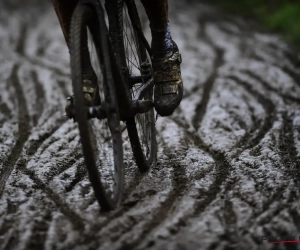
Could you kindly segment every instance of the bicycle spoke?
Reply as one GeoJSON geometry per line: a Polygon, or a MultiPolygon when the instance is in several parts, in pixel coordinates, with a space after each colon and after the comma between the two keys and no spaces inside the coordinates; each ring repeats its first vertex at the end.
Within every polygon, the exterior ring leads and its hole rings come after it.
{"type": "MultiPolygon", "coordinates": [[[[151,62],[146,51],[142,45],[139,40],[138,35],[132,23],[132,21],[129,14],[128,9],[124,5],[123,18],[123,37],[125,49],[125,56],[129,73],[129,76],[142,75],[141,68],[141,64],[145,62],[151,62]]],[[[136,152],[145,156],[145,160],[148,160],[153,148],[153,140],[155,140],[153,132],[153,127],[151,122],[151,114],[153,117],[153,110],[142,114],[137,114],[134,119],[134,130],[130,129],[134,139],[136,137],[133,133],[137,134],[139,141],[139,146],[136,148],[140,148],[136,152]]],[[[134,84],[130,89],[132,97],[135,97],[138,92],[144,83],[134,84]]],[[[152,100],[152,95],[150,94],[143,100],[152,100]]],[[[143,168],[142,164],[147,165],[149,163],[144,163],[139,165],[140,168],[143,168]]]]}
{"type": "MultiPolygon", "coordinates": [[[[140,67],[139,67],[136,65],[137,64],[139,64],[134,54],[134,52],[131,44],[132,43],[128,42],[130,44],[131,52],[133,53],[127,53],[130,54],[131,57],[132,58],[132,54],[133,55],[136,62],[136,63],[135,65],[135,63],[132,62],[132,59],[130,59],[127,57],[128,61],[130,61],[134,67],[135,66],[138,70],[141,70],[140,67]]],[[[126,35],[128,41],[129,41],[129,37],[128,39],[127,34],[126,35]]]]}
{"type": "MultiPolygon", "coordinates": [[[[129,23],[129,21],[127,15],[125,15],[126,17],[126,33],[125,31],[126,41],[127,39],[129,46],[130,44],[130,48],[132,53],[130,55],[134,57],[136,64],[138,64],[138,59],[136,57],[132,44],[130,41],[129,37],[128,36],[127,28],[130,27],[131,27],[129,23]]],[[[134,41],[134,37],[131,31],[131,37],[134,41]]],[[[136,52],[137,50],[137,45],[136,47],[136,52]]],[[[135,66],[140,70],[136,65],[135,66]]],[[[123,29],[124,31],[124,26],[123,29]]]]}
{"type": "MultiPolygon", "coordinates": [[[[129,25],[131,33],[131,37],[132,37],[135,44],[135,47],[138,48],[138,44],[136,40],[136,36],[133,32],[132,27],[133,26],[129,25]]],[[[128,11],[126,11],[126,18],[128,23],[130,23],[130,21],[128,17],[128,11]]]]}
{"type": "Polygon", "coordinates": [[[139,70],[141,69],[128,58],[126,57],[130,63],[134,66],[139,70]]]}

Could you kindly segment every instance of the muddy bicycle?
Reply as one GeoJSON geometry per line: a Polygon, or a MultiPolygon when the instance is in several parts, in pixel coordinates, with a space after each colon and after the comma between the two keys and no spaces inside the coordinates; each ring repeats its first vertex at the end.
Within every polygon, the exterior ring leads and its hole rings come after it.
{"type": "Polygon", "coordinates": [[[84,0],[79,2],[73,14],[70,33],[70,46],[72,81],[74,98],[69,100],[72,104],[74,115],[78,125],[83,154],[89,177],[97,200],[102,209],[110,210],[118,206],[122,199],[124,180],[123,147],[121,123],[125,123],[136,164],[141,171],[147,171],[155,161],[157,149],[155,134],[155,119],[153,105],[153,81],[151,61],[151,49],[144,35],[138,11],[134,0],[107,0],[104,5],[98,0],[84,0]],[[86,107],[82,85],[83,75],[84,52],[81,47],[83,39],[88,40],[89,59],[93,68],[97,75],[97,82],[99,86],[100,106],[86,107]]]}

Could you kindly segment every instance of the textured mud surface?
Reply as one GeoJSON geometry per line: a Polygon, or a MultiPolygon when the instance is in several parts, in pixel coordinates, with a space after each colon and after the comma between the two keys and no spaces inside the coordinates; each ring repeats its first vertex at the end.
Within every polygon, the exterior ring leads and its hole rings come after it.
{"type": "Polygon", "coordinates": [[[205,5],[171,1],[170,10],[173,36],[182,51],[185,94],[181,107],[170,118],[158,118],[157,125],[159,149],[157,166],[144,176],[138,172],[132,160],[130,151],[125,152],[126,174],[126,191],[122,206],[115,211],[106,214],[99,212],[83,163],[76,124],[63,118],[63,109],[66,98],[71,92],[68,53],[55,15],[50,5],[44,5],[35,1],[26,1],[26,5],[19,5],[12,2],[0,4],[0,234],[0,249],[171,249],[299,249],[300,244],[271,245],[262,240],[262,236],[300,235],[300,155],[300,57],[277,37],[257,32],[240,20],[223,18],[212,9],[205,5]]]}

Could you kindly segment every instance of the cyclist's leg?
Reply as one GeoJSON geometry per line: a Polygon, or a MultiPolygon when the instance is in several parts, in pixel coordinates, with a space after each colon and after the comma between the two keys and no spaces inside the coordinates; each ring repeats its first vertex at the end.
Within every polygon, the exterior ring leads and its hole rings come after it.
{"type": "Polygon", "coordinates": [[[150,22],[151,29],[157,31],[164,31],[166,28],[168,24],[168,0],[141,0],[144,6],[150,22]]]}
{"type": "Polygon", "coordinates": [[[152,42],[151,44],[153,56],[153,64],[155,87],[154,97],[155,108],[159,115],[164,116],[171,115],[176,108],[181,102],[183,94],[183,86],[180,69],[181,57],[177,46],[172,39],[168,19],[168,0],[141,0],[144,6],[149,19],[152,36],[152,42]]]}
{"type": "Polygon", "coordinates": [[[152,45],[151,43],[153,53],[155,58],[170,57],[172,53],[173,48],[173,44],[170,32],[170,29],[168,21],[168,0],[141,0],[145,8],[148,18],[150,22],[150,26],[152,35],[152,45]]]}
{"type": "Polygon", "coordinates": [[[69,34],[70,26],[72,15],[76,7],[78,1],[76,0],[52,0],[54,8],[58,17],[64,36],[69,47],[69,34]]]}

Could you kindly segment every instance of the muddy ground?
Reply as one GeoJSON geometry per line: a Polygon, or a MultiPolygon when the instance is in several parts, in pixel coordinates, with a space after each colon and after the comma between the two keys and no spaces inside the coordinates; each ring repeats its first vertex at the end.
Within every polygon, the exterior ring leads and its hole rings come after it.
{"type": "Polygon", "coordinates": [[[183,59],[182,71],[185,85],[185,95],[180,107],[170,118],[159,118],[156,125],[159,148],[157,165],[148,173],[140,174],[133,162],[130,151],[125,151],[126,178],[125,197],[121,207],[111,213],[101,213],[88,180],[83,161],[76,124],[63,117],[63,110],[67,96],[71,94],[69,56],[54,12],[50,4],[29,0],[21,4],[17,1],[1,2],[0,19],[0,234],[0,249],[81,249],[150,249],[172,250],[209,249],[300,249],[300,243],[278,244],[269,244],[262,237],[287,236],[300,237],[300,157],[300,60],[299,55],[287,46],[278,36],[260,32],[252,25],[242,20],[223,16],[214,9],[198,2],[170,1],[172,36],[180,47],[183,59]]]}

